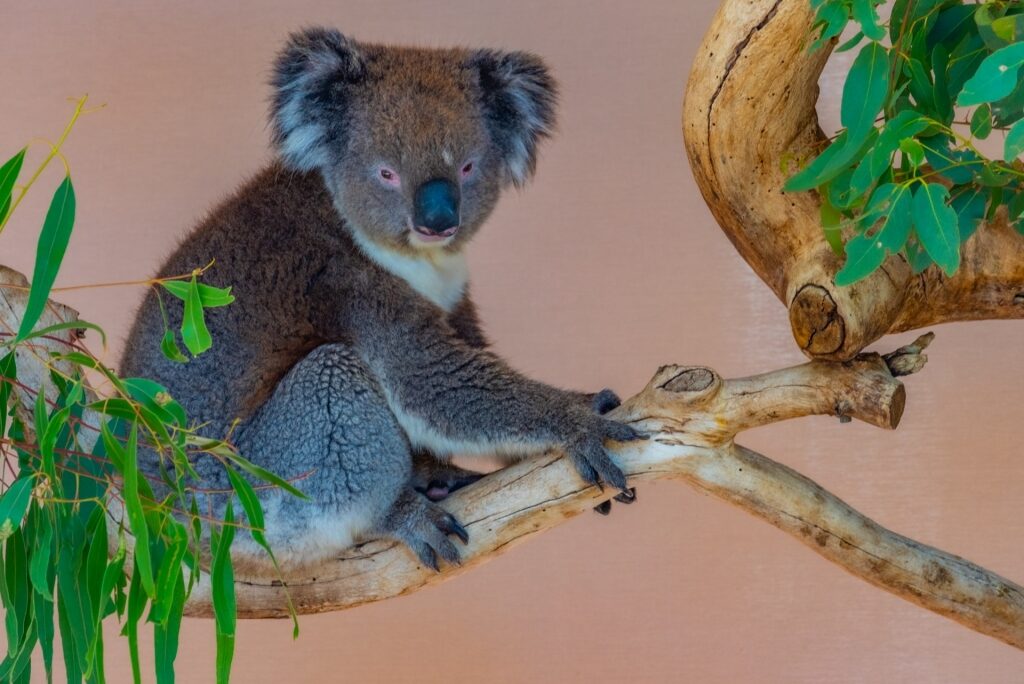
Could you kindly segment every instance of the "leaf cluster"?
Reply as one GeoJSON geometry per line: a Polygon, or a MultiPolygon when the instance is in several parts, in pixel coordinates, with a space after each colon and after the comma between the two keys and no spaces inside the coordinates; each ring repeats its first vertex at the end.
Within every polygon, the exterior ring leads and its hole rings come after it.
{"type": "MultiPolygon", "coordinates": [[[[102,621],[115,615],[126,637],[135,681],[142,681],[139,653],[140,625],[152,625],[156,682],[172,682],[185,601],[203,573],[210,575],[217,636],[216,681],[228,681],[234,645],[236,610],[230,547],[239,526],[274,558],[263,532],[264,516],[256,489],[275,486],[302,497],[294,485],[245,460],[228,440],[199,436],[183,408],[162,385],[146,378],[122,378],[99,361],[84,345],[54,334],[73,327],[103,331],[93,324],[78,320],[40,328],[39,323],[71,237],[76,205],[72,179],[65,160],[65,175],[54,193],[40,232],[27,306],[18,331],[0,331],[0,602],[4,610],[7,655],[0,663],[0,682],[30,682],[33,650],[40,650],[47,681],[52,679],[55,636],[58,632],[68,682],[105,682],[102,621]],[[227,471],[230,490],[201,490],[194,464],[198,458],[213,458],[227,471]],[[18,382],[18,355],[42,362],[50,371],[54,393],[18,382]],[[32,343],[42,337],[63,342],[67,349],[41,357],[43,348],[32,343]],[[221,519],[201,510],[199,501],[209,504],[218,495],[226,501],[221,519]],[[156,453],[157,472],[140,468],[140,453],[156,453]],[[33,411],[20,410],[19,393],[35,396],[33,411]],[[210,567],[201,567],[202,558],[213,558],[210,567]],[[245,517],[234,516],[236,500],[245,517]],[[89,380],[100,377],[103,392],[89,380]]],[[[177,346],[177,332],[193,357],[209,349],[213,342],[204,320],[204,310],[232,303],[231,291],[199,283],[203,268],[181,278],[144,281],[182,301],[185,316],[180,331],[165,330],[162,348],[167,357],[183,363],[189,360],[177,346]]],[[[0,167],[0,228],[49,163],[83,109],[83,97],[68,128],[35,173],[21,187],[17,184],[28,149],[21,150],[0,167]]]]}
{"type": "Polygon", "coordinates": [[[841,106],[841,131],[818,156],[789,179],[784,189],[793,192],[816,189],[821,199],[821,220],[826,239],[846,261],[836,277],[836,285],[850,285],[878,269],[889,255],[901,254],[917,274],[934,265],[950,276],[958,270],[962,244],[1003,206],[1015,230],[1024,234],[1024,100],[1024,82],[1019,75],[1024,62],[1024,3],[990,0],[975,4],[957,0],[895,0],[888,22],[880,21],[878,10],[883,0],[812,0],[818,36],[811,50],[837,39],[852,22],[858,30],[838,51],[860,48],[845,82],[841,106]],[[996,130],[1004,134],[1001,158],[987,156],[978,146],[996,130]]]}

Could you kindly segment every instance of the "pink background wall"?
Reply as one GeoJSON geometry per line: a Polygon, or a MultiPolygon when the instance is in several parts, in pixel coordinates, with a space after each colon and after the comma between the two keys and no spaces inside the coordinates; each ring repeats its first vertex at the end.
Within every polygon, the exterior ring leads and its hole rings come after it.
{"type": "MultiPolygon", "coordinates": [[[[496,347],[521,369],[551,383],[636,392],[662,362],[705,363],[732,377],[800,362],[782,307],[735,253],[712,220],[692,181],[682,146],[678,117],[688,66],[717,5],[713,0],[621,2],[520,0],[213,2],[37,1],[7,4],[0,14],[0,61],[4,73],[0,123],[0,153],[11,154],[32,136],[57,136],[71,110],[64,98],[87,92],[107,109],[83,119],[67,146],[79,197],[78,225],[59,285],[146,278],[193,221],[267,159],[266,80],[270,60],[287,31],[309,23],[328,23],[365,40],[524,48],[544,54],[562,83],[561,134],[544,150],[537,179],[525,192],[508,196],[470,252],[474,290],[496,347]]],[[[890,596],[844,573],[775,529],[676,483],[644,487],[638,506],[576,519],[453,582],[400,599],[343,613],[303,618],[301,639],[293,643],[287,622],[243,622],[235,659],[236,681],[433,681],[456,682],[680,681],[849,682],[857,681],[1020,682],[1024,655],[890,596]]],[[[972,559],[1013,579],[1024,580],[1024,467],[1020,455],[1024,323],[1002,322],[940,327],[927,372],[908,381],[910,399],[903,424],[896,434],[818,417],[746,434],[744,442],[812,477],[888,527],[972,559]]],[[[111,363],[142,292],[136,288],[67,292],[63,298],[112,333],[111,363]]],[[[0,241],[0,262],[30,272],[36,233],[49,191],[26,203],[0,241]]],[[[212,622],[188,621],[183,628],[179,680],[212,681],[214,645],[212,622]]],[[[108,625],[109,681],[130,677],[125,648],[108,625]]],[[[884,341],[887,350],[913,336],[884,341]]],[[[825,99],[836,94],[827,78],[825,99]]]]}

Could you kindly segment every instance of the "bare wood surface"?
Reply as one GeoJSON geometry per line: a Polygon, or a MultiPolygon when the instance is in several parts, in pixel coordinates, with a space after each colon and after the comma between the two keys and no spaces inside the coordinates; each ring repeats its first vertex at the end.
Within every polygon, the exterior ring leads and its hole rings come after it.
{"type": "MultiPolygon", "coordinates": [[[[831,415],[892,429],[899,424],[906,398],[904,385],[893,376],[918,372],[927,360],[923,352],[932,337],[928,335],[888,355],[864,354],[846,363],[818,361],[742,379],[726,380],[709,368],[698,366],[663,366],[640,393],[624,402],[612,415],[648,433],[648,441],[619,446],[616,457],[634,486],[655,479],[676,479],[731,503],[778,527],[842,568],[887,591],[1020,648],[1024,648],[1024,588],[961,558],[919,543],[881,527],[814,482],[783,465],[734,443],[734,437],[745,429],[808,415],[831,415]]],[[[284,568],[283,580],[299,613],[313,613],[344,609],[405,594],[448,579],[490,559],[532,536],[587,511],[616,493],[585,485],[562,454],[551,452],[506,468],[451,496],[444,504],[470,531],[470,543],[462,549],[465,563],[436,573],[420,565],[409,549],[389,542],[375,541],[357,546],[336,558],[315,566],[284,568]]],[[[286,589],[268,561],[266,566],[235,575],[239,617],[249,618],[286,617],[286,589]]],[[[0,266],[0,332],[16,330],[25,299],[24,290],[2,286],[8,282],[23,288],[24,278],[0,266]]],[[[28,380],[19,401],[30,407],[40,383],[45,390],[48,377],[40,365],[46,354],[39,348],[19,357],[19,375],[28,380]]],[[[213,611],[205,574],[185,605],[188,615],[210,617],[213,611]]],[[[41,326],[75,317],[73,311],[56,304],[49,309],[41,326]]],[[[75,341],[73,331],[62,341],[58,336],[46,343],[63,347],[75,341]]]]}
{"type": "Polygon", "coordinates": [[[808,0],[724,0],[694,61],[687,88],[683,118],[685,144],[698,185],[717,222],[747,262],[787,306],[796,343],[810,357],[847,360],[883,335],[951,321],[1024,318],[1024,241],[1000,215],[994,223],[982,226],[962,247],[962,266],[952,278],[933,267],[916,277],[902,256],[891,257],[875,274],[849,287],[836,287],[833,279],[842,264],[824,240],[820,224],[820,204],[815,192],[784,194],[782,188],[793,167],[783,170],[783,159],[809,160],[824,148],[826,141],[817,121],[818,80],[832,47],[809,53],[813,15],[808,0]]]}

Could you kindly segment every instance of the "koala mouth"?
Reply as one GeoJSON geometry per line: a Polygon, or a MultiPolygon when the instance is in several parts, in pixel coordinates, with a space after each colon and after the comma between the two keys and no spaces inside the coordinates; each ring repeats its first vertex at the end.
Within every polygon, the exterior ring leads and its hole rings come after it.
{"type": "Polygon", "coordinates": [[[454,226],[441,232],[434,232],[419,226],[414,226],[413,230],[418,240],[425,242],[433,243],[445,241],[455,236],[459,230],[459,226],[454,226]]]}

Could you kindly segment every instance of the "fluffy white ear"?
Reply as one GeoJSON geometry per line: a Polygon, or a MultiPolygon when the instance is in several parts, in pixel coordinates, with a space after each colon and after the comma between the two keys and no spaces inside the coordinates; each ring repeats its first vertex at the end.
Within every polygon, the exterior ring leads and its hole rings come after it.
{"type": "Polygon", "coordinates": [[[274,91],[271,112],[272,136],[284,162],[294,169],[309,170],[322,167],[327,162],[329,149],[343,145],[345,132],[345,117],[348,99],[347,85],[359,82],[365,75],[365,61],[358,45],[335,29],[315,27],[292,34],[275,62],[272,84],[274,91]]]}
{"type": "Polygon", "coordinates": [[[553,130],[557,95],[557,85],[542,60],[535,55],[524,52],[502,52],[490,50],[481,50],[473,53],[469,61],[470,67],[478,71],[482,106],[492,138],[504,157],[509,180],[518,185],[524,183],[535,171],[538,144],[541,139],[549,136],[553,130]]]}

